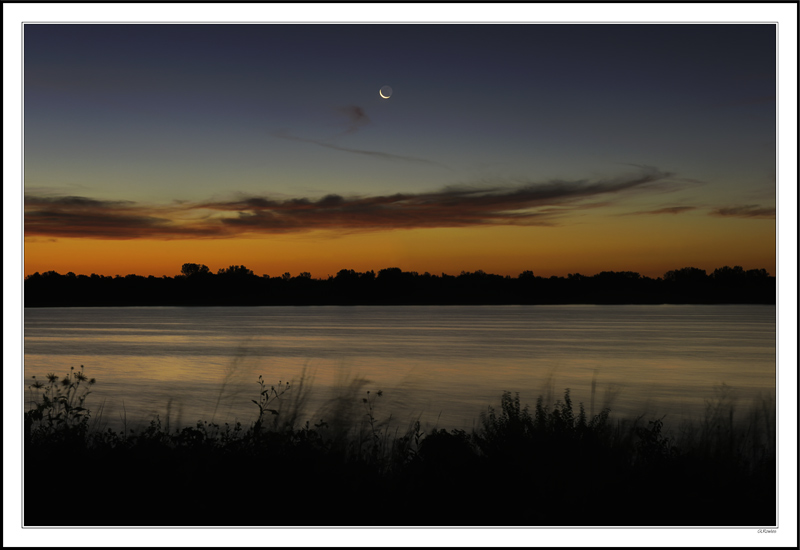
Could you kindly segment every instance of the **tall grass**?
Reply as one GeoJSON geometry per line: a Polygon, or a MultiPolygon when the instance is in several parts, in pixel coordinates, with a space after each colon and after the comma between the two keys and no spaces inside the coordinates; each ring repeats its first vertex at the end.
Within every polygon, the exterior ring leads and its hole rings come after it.
{"type": "Polygon", "coordinates": [[[91,429],[92,414],[85,402],[95,379],[87,380],[82,367],[62,379],[50,374],[47,384],[34,380],[28,388],[33,405],[25,415],[25,525],[579,525],[772,525],[775,521],[775,404],[766,398],[735,420],[738,403],[732,390],[723,384],[707,405],[704,417],[671,429],[658,417],[616,418],[607,403],[594,415],[594,394],[590,411],[573,402],[568,388],[557,401],[540,396],[532,409],[521,402],[518,394],[502,393],[498,408],[488,407],[473,430],[423,429],[418,420],[402,428],[382,411],[383,390],[368,389],[365,379],[347,380],[311,421],[305,411],[311,384],[305,370],[298,383],[286,382],[270,385],[260,376],[253,401],[253,421],[246,425],[199,421],[193,426],[175,427],[156,416],[144,430],[91,429]],[[42,501],[42,493],[56,497],[50,473],[56,464],[77,467],[104,481],[102,487],[83,490],[110,505],[96,507],[93,515],[68,515],[42,501]]]}

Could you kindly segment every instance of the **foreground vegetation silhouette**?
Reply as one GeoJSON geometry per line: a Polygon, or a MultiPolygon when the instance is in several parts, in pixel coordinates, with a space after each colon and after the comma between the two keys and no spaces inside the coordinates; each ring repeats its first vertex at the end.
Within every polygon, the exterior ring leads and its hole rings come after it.
{"type": "Polygon", "coordinates": [[[632,272],[602,272],[590,277],[577,273],[562,277],[542,278],[527,270],[515,278],[476,271],[453,275],[407,272],[395,267],[365,273],[344,269],[324,279],[314,279],[306,272],[296,276],[286,273],[278,277],[259,276],[244,266],[230,266],[214,274],[203,264],[185,263],[176,277],[114,276],[62,274],[52,271],[27,276],[24,283],[25,307],[72,306],[295,305],[424,305],[575,304],[748,303],[775,304],[775,279],[763,269],[744,270],[741,266],[718,268],[708,275],[704,270],[690,267],[669,271],[662,277],[654,279],[632,272]]]}
{"type": "Polygon", "coordinates": [[[614,419],[608,407],[596,414],[574,406],[568,388],[555,404],[539,398],[533,410],[521,404],[519,396],[504,391],[498,409],[488,408],[474,431],[434,429],[425,433],[417,421],[402,433],[377,414],[383,391],[339,397],[325,419],[303,421],[304,383],[269,385],[260,376],[253,401],[259,410],[250,426],[199,422],[189,427],[169,427],[170,418],[155,417],[145,429],[110,429],[86,407],[86,398],[95,384],[80,368],[62,378],[48,373],[46,381],[33,380],[28,388],[31,406],[25,414],[24,475],[24,525],[29,526],[770,526],[776,523],[776,454],[774,405],[766,400],[751,408],[745,421],[734,422],[734,407],[727,386],[720,386],[716,401],[707,403],[705,418],[668,433],[661,418],[614,419]]]}

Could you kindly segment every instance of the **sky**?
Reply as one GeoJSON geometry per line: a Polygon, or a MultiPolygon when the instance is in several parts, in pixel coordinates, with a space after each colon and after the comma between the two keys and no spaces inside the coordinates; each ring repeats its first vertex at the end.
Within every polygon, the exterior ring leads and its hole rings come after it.
{"type": "Polygon", "coordinates": [[[526,269],[543,276],[630,270],[654,277],[689,265],[710,271],[725,265],[776,270],[776,28],[775,24],[24,24],[24,272],[175,276],[184,262],[203,263],[213,270],[243,264],[259,275],[308,272],[318,279],[345,269],[377,271],[387,267],[437,274],[480,270],[514,277],[526,269]],[[386,84],[394,90],[389,100],[377,93],[386,84]]]}

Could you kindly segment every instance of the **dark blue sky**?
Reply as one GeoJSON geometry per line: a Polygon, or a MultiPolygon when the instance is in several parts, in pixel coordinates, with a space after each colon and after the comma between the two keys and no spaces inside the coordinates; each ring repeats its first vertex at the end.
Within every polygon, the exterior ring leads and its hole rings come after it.
{"type": "MultiPolygon", "coordinates": [[[[483,164],[498,163],[497,175],[528,177],[586,177],[590,171],[609,171],[611,163],[649,163],[696,178],[720,177],[731,160],[752,179],[762,177],[773,152],[766,143],[774,140],[775,28],[771,25],[586,25],[28,25],[25,32],[26,134],[31,182],[54,184],[54,175],[36,162],[42,157],[75,161],[81,148],[100,149],[93,159],[113,170],[115,159],[127,153],[160,166],[169,161],[157,152],[164,147],[195,161],[192,150],[209,161],[231,156],[246,166],[256,164],[260,149],[275,141],[269,133],[282,129],[309,139],[330,139],[337,134],[337,106],[360,105],[381,134],[370,137],[369,127],[339,144],[423,156],[457,170],[458,179],[470,179],[483,164]],[[382,105],[376,91],[383,83],[392,85],[396,93],[390,104],[382,105]]],[[[453,176],[439,173],[429,176],[438,184],[453,176]]]]}

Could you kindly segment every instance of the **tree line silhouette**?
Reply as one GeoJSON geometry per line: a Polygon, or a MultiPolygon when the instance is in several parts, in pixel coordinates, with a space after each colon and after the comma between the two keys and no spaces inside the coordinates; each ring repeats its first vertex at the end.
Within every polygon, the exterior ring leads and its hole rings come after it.
{"type": "Polygon", "coordinates": [[[494,305],[517,304],[701,304],[742,303],[774,304],[776,299],[776,280],[763,269],[744,270],[741,266],[719,268],[708,274],[702,269],[690,267],[669,271],[655,279],[628,271],[604,271],[590,277],[576,273],[561,277],[541,277],[528,270],[515,277],[490,274],[481,270],[453,275],[410,272],[396,267],[364,272],[344,268],[335,275],[315,280],[307,271],[294,276],[287,272],[277,277],[259,276],[243,265],[232,265],[214,273],[204,264],[184,263],[180,275],[159,277],[134,275],[116,276],[62,274],[52,271],[26,276],[24,283],[24,307],[109,306],[335,305],[494,305]]]}

